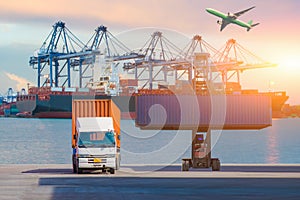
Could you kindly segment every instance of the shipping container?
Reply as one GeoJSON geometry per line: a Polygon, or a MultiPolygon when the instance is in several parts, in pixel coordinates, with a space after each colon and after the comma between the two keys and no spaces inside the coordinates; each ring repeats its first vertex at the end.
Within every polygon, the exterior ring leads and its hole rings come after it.
{"type": "Polygon", "coordinates": [[[50,91],[51,89],[51,92],[62,92],[63,90],[63,88],[59,87],[51,87],[50,91]]]}
{"type": "Polygon", "coordinates": [[[181,129],[185,130],[196,129],[199,131],[205,131],[209,128],[214,129],[259,129],[271,126],[272,122],[271,101],[270,97],[266,95],[255,94],[243,95],[214,95],[208,96],[178,95],[145,95],[136,96],[136,125],[144,129],[162,129],[166,130],[181,129]]]}
{"type": "Polygon", "coordinates": [[[72,100],[72,146],[73,150],[72,157],[73,173],[82,173],[88,170],[102,170],[102,172],[109,172],[113,175],[120,167],[120,110],[111,99],[93,99],[91,100],[85,99],[77,100],[72,100]]]}
{"type": "Polygon", "coordinates": [[[135,79],[120,79],[119,82],[121,87],[136,86],[138,86],[138,81],[135,79]]]}
{"type": "Polygon", "coordinates": [[[64,91],[67,92],[76,92],[77,89],[75,88],[64,88],[64,91]]]}
{"type": "MultiPolygon", "coordinates": [[[[120,118],[121,114],[119,109],[113,101],[108,99],[94,99],[90,100],[86,99],[82,99],[80,100],[73,100],[72,103],[72,147],[74,148],[76,143],[75,139],[76,129],[76,119],[79,117],[112,117],[113,119],[113,123],[114,129],[117,135],[116,139],[117,138],[119,138],[120,134],[120,118]]],[[[117,140],[117,146],[120,147],[120,142],[121,141],[117,140]]]]}

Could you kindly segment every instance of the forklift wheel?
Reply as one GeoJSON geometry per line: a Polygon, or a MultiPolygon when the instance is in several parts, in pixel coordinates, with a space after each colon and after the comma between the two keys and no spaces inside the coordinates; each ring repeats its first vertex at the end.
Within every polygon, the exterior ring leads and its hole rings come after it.
{"type": "Polygon", "coordinates": [[[212,171],[220,171],[220,160],[218,159],[212,159],[211,162],[212,167],[212,171]]]}
{"type": "Polygon", "coordinates": [[[182,171],[189,171],[189,161],[185,160],[182,160],[182,171]]]}

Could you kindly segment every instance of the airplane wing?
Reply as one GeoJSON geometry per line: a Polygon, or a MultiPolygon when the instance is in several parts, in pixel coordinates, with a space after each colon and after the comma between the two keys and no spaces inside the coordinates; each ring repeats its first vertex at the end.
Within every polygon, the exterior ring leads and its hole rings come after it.
{"type": "Polygon", "coordinates": [[[236,15],[234,16],[238,17],[252,9],[256,7],[254,6],[252,7],[247,9],[233,14],[236,15]]]}
{"type": "Polygon", "coordinates": [[[231,23],[229,22],[228,21],[223,19],[221,25],[220,31],[221,31],[229,24],[231,23]]]}

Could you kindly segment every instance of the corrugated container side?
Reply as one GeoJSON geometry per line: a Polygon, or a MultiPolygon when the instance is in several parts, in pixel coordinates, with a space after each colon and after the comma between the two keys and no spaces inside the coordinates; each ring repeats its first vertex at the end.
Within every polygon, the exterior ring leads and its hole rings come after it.
{"type": "Polygon", "coordinates": [[[170,129],[179,127],[183,129],[192,126],[197,127],[199,123],[201,123],[200,119],[202,119],[202,122],[209,121],[209,113],[207,110],[211,107],[207,105],[210,103],[209,98],[205,98],[205,103],[202,103],[201,108],[202,112],[198,112],[199,108],[198,101],[196,96],[191,96],[159,95],[143,95],[136,97],[136,124],[139,126],[160,128],[170,128],[170,129]]]}
{"type": "Polygon", "coordinates": [[[136,125],[144,129],[191,129],[196,127],[200,130],[204,130],[208,128],[221,129],[260,129],[272,125],[271,100],[269,96],[256,94],[252,95],[226,95],[202,96],[172,95],[142,95],[136,97],[136,125]]]}
{"type": "MultiPolygon", "coordinates": [[[[84,99],[86,100],[73,100],[72,105],[72,147],[74,148],[76,144],[74,137],[76,133],[76,118],[81,117],[112,117],[113,119],[113,123],[115,131],[119,139],[120,131],[120,118],[121,114],[119,109],[112,100],[88,100],[84,99]]],[[[118,147],[120,147],[120,142],[118,139],[117,142],[118,147]]]]}
{"type": "Polygon", "coordinates": [[[246,95],[227,95],[226,99],[227,103],[226,116],[226,120],[224,126],[227,129],[236,129],[240,128],[243,129],[260,128],[264,128],[271,125],[272,123],[271,101],[270,97],[266,95],[252,94],[248,94],[246,95]]]}

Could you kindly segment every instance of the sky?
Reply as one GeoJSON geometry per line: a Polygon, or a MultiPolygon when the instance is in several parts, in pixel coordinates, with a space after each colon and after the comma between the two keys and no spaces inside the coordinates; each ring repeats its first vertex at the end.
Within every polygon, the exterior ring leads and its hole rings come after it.
{"type": "Polygon", "coordinates": [[[244,47],[256,55],[269,62],[277,64],[277,67],[244,71],[241,75],[241,81],[243,89],[258,89],[262,91],[286,91],[290,99],[286,102],[293,105],[300,104],[300,72],[299,68],[300,58],[300,15],[299,11],[300,5],[300,0],[288,0],[284,1],[272,0],[265,1],[255,0],[242,1],[238,0],[147,0],[113,0],[109,1],[105,0],[54,0],[50,1],[30,0],[12,0],[8,1],[0,0],[0,93],[4,95],[10,86],[15,90],[27,87],[27,83],[36,86],[37,72],[28,65],[29,58],[42,44],[52,29],[53,24],[60,20],[66,23],[67,27],[79,38],[85,42],[92,36],[96,27],[103,24],[108,27],[110,32],[115,35],[144,27],[154,27],[160,30],[173,30],[191,38],[196,34],[201,35],[203,39],[217,49],[221,48],[228,40],[233,38],[244,47]],[[237,12],[255,5],[257,7],[239,18],[247,23],[250,19],[261,24],[248,32],[243,28],[231,24],[221,32],[217,23],[218,18],[206,12],[205,8],[213,8],[223,12],[237,12]]]}

